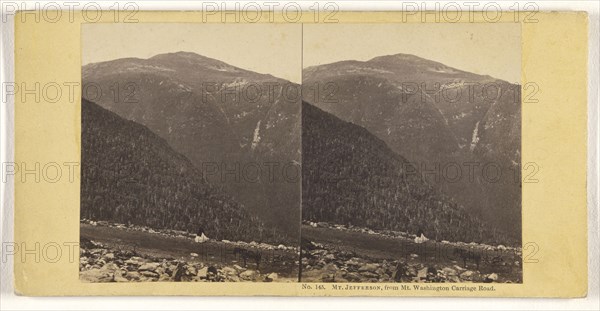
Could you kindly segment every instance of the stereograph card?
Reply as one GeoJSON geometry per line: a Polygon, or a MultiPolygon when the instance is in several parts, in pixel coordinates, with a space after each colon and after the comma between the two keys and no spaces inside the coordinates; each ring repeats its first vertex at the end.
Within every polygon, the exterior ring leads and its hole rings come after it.
{"type": "Polygon", "coordinates": [[[51,22],[15,16],[15,242],[15,284],[18,294],[40,296],[73,295],[193,295],[583,297],[587,290],[586,130],[587,126],[587,14],[574,12],[541,12],[501,17],[493,21],[479,14],[462,14],[453,22],[422,19],[417,12],[336,12],[317,19],[309,11],[292,21],[277,15],[258,14],[255,21],[224,19],[215,12],[141,12],[126,17],[101,14],[94,20],[80,16],[51,22]]]}

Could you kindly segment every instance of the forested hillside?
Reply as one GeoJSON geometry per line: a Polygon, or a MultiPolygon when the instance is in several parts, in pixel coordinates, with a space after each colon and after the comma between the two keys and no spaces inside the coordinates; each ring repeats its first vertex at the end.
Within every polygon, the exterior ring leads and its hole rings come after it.
{"type": "Polygon", "coordinates": [[[243,206],[203,180],[202,176],[187,158],[173,151],[165,141],[140,124],[125,120],[93,103],[82,98],[81,218],[142,225],[157,229],[166,228],[186,231],[196,233],[201,227],[209,238],[220,239],[273,242],[283,242],[283,238],[271,229],[267,229],[255,216],[251,216],[243,206]]]}
{"type": "Polygon", "coordinates": [[[487,243],[507,243],[507,238],[487,224],[467,212],[449,198],[435,191],[432,187],[422,180],[419,173],[402,157],[393,152],[385,143],[360,126],[342,120],[305,102],[302,107],[303,193],[303,220],[322,221],[340,224],[401,231],[417,234],[421,229],[427,237],[440,240],[487,243]]]}

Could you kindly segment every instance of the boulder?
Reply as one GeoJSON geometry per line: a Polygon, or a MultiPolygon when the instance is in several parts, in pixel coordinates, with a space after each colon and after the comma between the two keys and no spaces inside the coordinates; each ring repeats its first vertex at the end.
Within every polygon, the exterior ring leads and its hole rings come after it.
{"type": "Polygon", "coordinates": [[[208,267],[205,267],[203,268],[199,270],[198,269],[196,276],[199,278],[207,278],[208,274],[208,267]]]}
{"type": "Polygon", "coordinates": [[[278,279],[278,274],[276,273],[271,273],[266,276],[265,281],[270,282],[272,282],[278,279]]]}
{"type": "Polygon", "coordinates": [[[473,277],[475,273],[472,271],[468,270],[460,274],[460,278],[462,279],[471,280],[473,277]]]}
{"type": "Polygon", "coordinates": [[[454,265],[453,268],[458,271],[465,271],[466,269],[457,265],[454,265]]]}
{"type": "Polygon", "coordinates": [[[423,268],[419,270],[418,270],[417,274],[417,278],[422,279],[428,278],[427,277],[428,268],[426,267],[424,268],[423,268]]]}
{"type": "Polygon", "coordinates": [[[152,271],[154,272],[160,265],[159,263],[146,263],[139,267],[138,271],[152,271]]]}
{"type": "Polygon", "coordinates": [[[92,283],[99,282],[112,282],[114,279],[114,274],[104,270],[100,269],[90,269],[92,270],[81,271],[79,276],[81,281],[84,282],[92,283]]]}
{"type": "Polygon", "coordinates": [[[223,267],[221,270],[221,272],[225,275],[236,275],[237,273],[236,269],[235,269],[231,267],[223,267]]]}
{"type": "Polygon", "coordinates": [[[456,283],[460,283],[461,281],[459,277],[455,275],[449,275],[447,279],[451,282],[456,283]]]}
{"type": "Polygon", "coordinates": [[[351,282],[360,282],[362,279],[361,275],[355,272],[350,272],[345,275],[344,278],[351,282]]]}
{"type": "Polygon", "coordinates": [[[324,282],[336,282],[336,274],[334,273],[327,273],[323,275],[322,274],[321,281],[324,282]]]}
{"type": "Polygon", "coordinates": [[[380,276],[376,273],[369,271],[365,271],[360,273],[361,275],[367,278],[378,279],[379,277],[380,276]]]}
{"type": "Polygon", "coordinates": [[[364,272],[366,271],[375,273],[380,267],[378,264],[369,263],[360,267],[358,271],[360,272],[364,272]]]}
{"type": "Polygon", "coordinates": [[[134,256],[124,262],[127,264],[134,265],[141,265],[145,263],[145,260],[143,258],[134,256]]]}
{"type": "Polygon", "coordinates": [[[488,275],[487,275],[484,281],[490,282],[494,282],[498,280],[498,275],[496,273],[492,273],[488,275]]]}
{"type": "Polygon", "coordinates": [[[139,273],[143,276],[150,278],[155,278],[159,277],[158,273],[157,273],[153,271],[145,270],[147,271],[142,271],[139,273]]]}
{"type": "Polygon", "coordinates": [[[258,275],[258,273],[256,271],[252,270],[247,270],[245,271],[240,273],[239,276],[241,278],[244,280],[249,281],[254,280],[258,275]]]}
{"type": "Polygon", "coordinates": [[[131,272],[126,272],[128,273],[124,276],[128,279],[133,281],[137,281],[140,280],[141,274],[139,272],[135,271],[129,271],[131,272]]]}
{"type": "Polygon", "coordinates": [[[196,276],[198,272],[196,268],[194,266],[190,265],[189,267],[188,265],[187,271],[189,275],[191,275],[196,276]]]}
{"type": "Polygon", "coordinates": [[[245,268],[240,266],[236,264],[233,266],[236,270],[241,271],[247,270],[245,268]]]}
{"type": "Polygon", "coordinates": [[[340,269],[335,264],[331,263],[323,266],[322,270],[327,273],[335,273],[340,269]]]}
{"type": "Polygon", "coordinates": [[[416,276],[417,274],[417,269],[415,267],[411,266],[409,266],[407,270],[409,276],[416,276]]]}
{"type": "Polygon", "coordinates": [[[442,272],[446,275],[451,276],[455,276],[457,275],[457,271],[451,268],[447,267],[446,267],[442,269],[442,272]]]}

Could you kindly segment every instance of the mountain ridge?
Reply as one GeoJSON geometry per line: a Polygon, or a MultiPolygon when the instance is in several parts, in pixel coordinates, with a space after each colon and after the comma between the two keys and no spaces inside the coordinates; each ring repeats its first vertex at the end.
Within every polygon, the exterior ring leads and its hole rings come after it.
{"type": "Polygon", "coordinates": [[[435,173],[427,180],[440,191],[453,198],[475,215],[488,220],[517,237],[521,235],[521,192],[520,181],[515,181],[513,172],[520,167],[520,86],[505,81],[462,71],[447,71],[448,66],[411,55],[397,54],[377,57],[367,61],[345,61],[321,65],[304,70],[303,85],[334,85],[334,91],[322,96],[304,97],[315,106],[335,116],[363,127],[382,140],[395,152],[435,173]],[[462,177],[458,182],[448,180],[439,170],[445,166],[466,163],[479,163],[479,169],[473,181],[463,177],[467,175],[463,166],[462,177]],[[496,164],[504,173],[498,181],[488,182],[480,168],[490,163],[496,164]]]}
{"type": "MultiPolygon", "coordinates": [[[[188,157],[195,166],[205,172],[207,167],[218,167],[216,174],[206,174],[209,182],[223,187],[231,195],[271,224],[290,231],[290,235],[299,235],[299,223],[283,216],[293,213],[299,214],[299,181],[288,182],[280,171],[275,181],[265,177],[254,180],[223,178],[227,168],[235,168],[242,175],[244,168],[276,162],[280,168],[289,163],[300,163],[300,98],[295,99],[286,93],[290,89],[300,89],[297,84],[266,74],[257,73],[229,65],[221,61],[194,53],[181,52],[160,54],[147,59],[121,59],[84,66],[82,70],[84,88],[83,97],[95,101],[104,108],[114,112],[123,118],[142,124],[167,141],[175,151],[188,157]],[[96,100],[94,90],[107,93],[96,100]]],[[[260,173],[268,174],[263,167],[260,173]]]]}

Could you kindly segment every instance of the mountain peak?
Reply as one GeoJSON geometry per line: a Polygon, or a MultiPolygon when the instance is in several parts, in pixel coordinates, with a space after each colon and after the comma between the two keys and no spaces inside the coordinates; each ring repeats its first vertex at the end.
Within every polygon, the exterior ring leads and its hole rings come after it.
{"type": "Polygon", "coordinates": [[[200,62],[205,63],[214,62],[212,63],[227,64],[222,61],[205,56],[193,52],[183,51],[173,52],[168,53],[158,54],[149,58],[148,60],[163,60],[180,61],[184,60],[192,63],[196,63],[200,62]]]}
{"type": "Polygon", "coordinates": [[[374,63],[372,62],[391,64],[409,64],[419,66],[425,65],[431,67],[451,69],[455,71],[459,71],[459,70],[449,67],[441,63],[410,54],[398,53],[398,54],[379,56],[371,59],[366,63],[374,63]]]}
{"type": "Polygon", "coordinates": [[[422,60],[429,61],[425,59],[412,54],[398,53],[397,54],[385,55],[375,57],[369,60],[369,62],[372,61],[397,61],[416,60],[422,60]]]}

